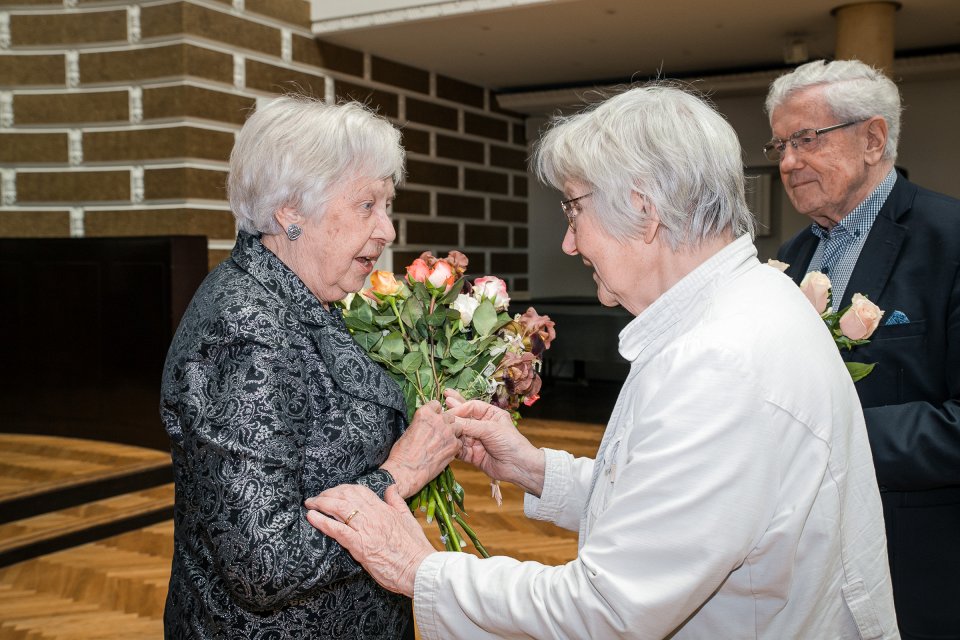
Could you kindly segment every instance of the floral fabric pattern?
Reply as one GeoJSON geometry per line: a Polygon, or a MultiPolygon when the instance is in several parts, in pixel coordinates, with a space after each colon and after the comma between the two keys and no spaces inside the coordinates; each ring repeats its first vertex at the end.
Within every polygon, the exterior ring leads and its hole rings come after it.
{"type": "Polygon", "coordinates": [[[304,499],[341,483],[360,483],[382,495],[394,478],[378,468],[405,427],[405,405],[399,386],[353,341],[338,310],[326,310],[300,280],[254,236],[240,232],[232,258],[214,269],[195,294],[170,347],[163,375],[160,413],[170,438],[176,485],[174,557],[165,615],[165,633],[168,638],[278,639],[282,638],[393,639],[412,632],[410,600],[379,587],[339,544],[312,527],[305,519],[304,499]]]}

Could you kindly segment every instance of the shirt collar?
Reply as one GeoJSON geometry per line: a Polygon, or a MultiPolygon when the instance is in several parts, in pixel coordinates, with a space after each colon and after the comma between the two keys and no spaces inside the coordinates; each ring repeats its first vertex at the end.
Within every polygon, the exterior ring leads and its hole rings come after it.
{"type": "Polygon", "coordinates": [[[810,229],[813,234],[822,240],[827,240],[833,235],[848,235],[856,238],[865,237],[894,187],[897,177],[896,168],[891,168],[887,175],[868,197],[842,218],[838,224],[832,229],[828,230],[815,223],[812,224],[810,229]]]}
{"type": "Polygon", "coordinates": [[[719,283],[737,275],[756,263],[757,252],[750,235],[743,235],[722,249],[676,283],[629,323],[621,332],[619,349],[622,356],[629,361],[638,361],[645,353],[651,355],[658,350],[648,348],[653,344],[674,334],[680,327],[696,320],[707,307],[705,299],[719,283]]]}

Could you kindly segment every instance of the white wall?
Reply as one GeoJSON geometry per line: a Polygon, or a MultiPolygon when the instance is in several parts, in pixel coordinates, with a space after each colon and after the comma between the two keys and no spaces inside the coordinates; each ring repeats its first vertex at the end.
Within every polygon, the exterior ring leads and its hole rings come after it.
{"type": "MultiPolygon", "coordinates": [[[[960,78],[941,77],[913,80],[900,84],[905,109],[897,165],[908,170],[911,181],[925,187],[960,199],[960,124],[957,120],[957,106],[960,102],[960,78]]],[[[530,175],[530,293],[533,298],[568,296],[596,296],[596,289],[589,271],[577,257],[566,256],[560,250],[565,224],[559,205],[561,194],[540,184],[530,175]]],[[[760,149],[770,137],[769,125],[763,110],[764,94],[716,98],[715,103],[737,132],[744,150],[744,163],[749,168],[770,168],[760,149]]],[[[808,219],[796,213],[790,204],[775,173],[771,190],[771,213],[770,235],[756,238],[761,260],[774,256],[778,246],[808,224],[808,219]]],[[[529,118],[527,122],[527,140],[536,140],[538,132],[545,122],[545,118],[529,118]]]]}

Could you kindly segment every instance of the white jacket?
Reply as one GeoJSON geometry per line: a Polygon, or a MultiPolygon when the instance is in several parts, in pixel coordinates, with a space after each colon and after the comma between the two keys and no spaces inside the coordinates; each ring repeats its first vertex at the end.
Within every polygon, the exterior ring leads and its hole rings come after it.
{"type": "Polygon", "coordinates": [[[507,638],[593,639],[622,638],[789,639],[898,638],[880,502],[862,414],[852,382],[822,321],[795,285],[782,273],[759,263],[749,237],[741,237],[675,285],[621,332],[620,352],[632,365],[594,461],[546,449],[546,478],[541,498],[526,496],[526,515],[581,532],[577,559],[557,567],[499,557],[484,560],[462,553],[434,553],[420,566],[415,583],[415,616],[423,640],[507,638]]]}

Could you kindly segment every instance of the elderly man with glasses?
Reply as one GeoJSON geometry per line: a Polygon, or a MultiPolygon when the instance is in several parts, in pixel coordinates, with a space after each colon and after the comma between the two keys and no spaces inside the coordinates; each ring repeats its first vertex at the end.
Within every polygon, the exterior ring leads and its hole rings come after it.
{"type": "Polygon", "coordinates": [[[787,274],[799,282],[807,272],[818,270],[830,276],[834,308],[847,307],[854,293],[863,293],[886,313],[870,343],[843,354],[848,361],[876,363],[873,373],[856,383],[864,412],[883,504],[899,628],[904,638],[960,638],[960,342],[960,201],[917,187],[895,171],[901,107],[897,86],[880,72],[858,61],[816,61],[801,66],[772,83],[766,103],[774,138],[763,148],[769,160],[778,163],[784,187],[795,208],[814,222],[781,248],[777,259],[790,264],[787,274]]]}

